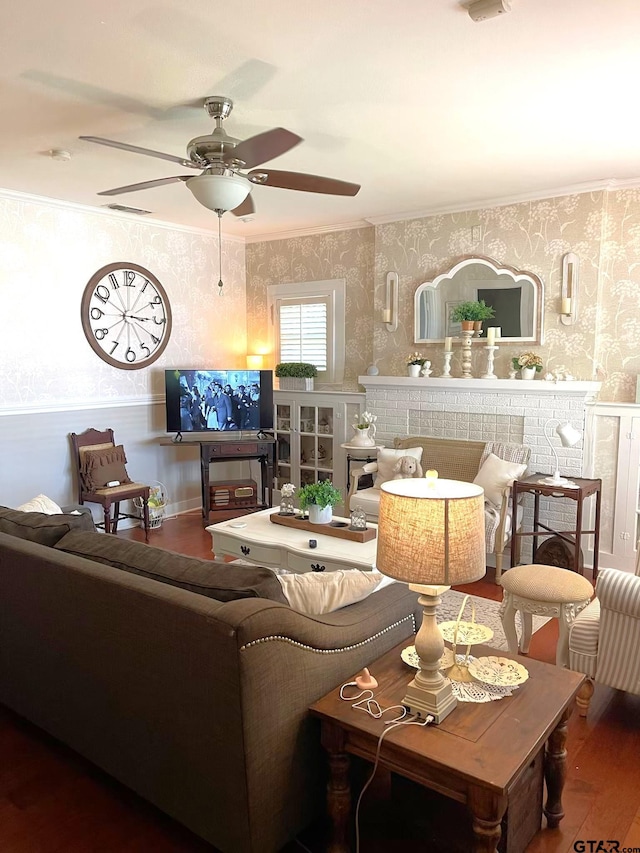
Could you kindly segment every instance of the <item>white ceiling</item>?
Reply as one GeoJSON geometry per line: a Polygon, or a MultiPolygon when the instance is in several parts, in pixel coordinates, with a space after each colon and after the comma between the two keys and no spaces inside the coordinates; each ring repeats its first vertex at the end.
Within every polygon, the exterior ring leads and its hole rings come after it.
{"type": "Polygon", "coordinates": [[[640,121],[636,95],[640,71],[640,2],[636,0],[512,0],[512,12],[480,23],[472,21],[460,0],[327,0],[313,4],[288,0],[207,0],[195,5],[176,0],[62,0],[47,5],[37,0],[4,1],[0,62],[0,188],[96,206],[117,202],[150,210],[155,220],[206,228],[216,228],[215,214],[200,206],[183,183],[108,198],[98,197],[96,191],[185,172],[169,162],[79,141],[78,135],[98,135],[184,157],[188,140],[213,130],[213,122],[199,105],[208,94],[232,96],[236,106],[224,129],[241,139],[278,125],[300,134],[305,142],[268,164],[275,168],[324,175],[362,184],[357,197],[335,197],[261,187],[254,188],[255,216],[247,223],[225,213],[224,233],[252,238],[478,206],[482,203],[547,195],[614,181],[640,180],[640,121]],[[46,156],[49,149],[65,149],[73,155],[67,163],[46,156]]]}

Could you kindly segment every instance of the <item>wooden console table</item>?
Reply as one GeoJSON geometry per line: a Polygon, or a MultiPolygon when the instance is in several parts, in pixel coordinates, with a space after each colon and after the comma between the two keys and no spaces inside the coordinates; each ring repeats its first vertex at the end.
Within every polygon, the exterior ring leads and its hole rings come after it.
{"type": "Polygon", "coordinates": [[[250,460],[256,459],[260,462],[261,472],[261,490],[262,498],[261,509],[272,507],[272,488],[275,460],[275,438],[246,438],[231,436],[226,438],[216,437],[215,439],[185,438],[178,442],[168,439],[161,439],[161,444],[177,447],[199,445],[200,452],[202,501],[202,513],[205,523],[209,524],[210,504],[210,478],[209,467],[211,463],[250,460]]]}
{"type": "Polygon", "coordinates": [[[597,580],[601,502],[601,479],[572,478],[573,486],[552,486],[540,482],[545,475],[539,473],[524,478],[515,480],[512,486],[512,507],[518,506],[518,497],[524,493],[534,493],[534,508],[533,529],[529,531],[517,530],[517,513],[513,511],[513,520],[511,542],[511,565],[518,565],[521,537],[533,537],[533,556],[536,553],[539,536],[557,535],[574,546],[574,556],[573,565],[568,568],[580,573],[580,552],[582,535],[593,535],[593,583],[597,580]],[[576,502],[576,521],[574,530],[557,531],[539,521],[540,496],[552,498],[561,497],[570,499],[576,502]],[[594,494],[596,495],[596,502],[594,528],[589,530],[583,529],[583,506],[585,499],[594,494]],[[575,536],[575,541],[570,540],[568,536],[575,536]]]}

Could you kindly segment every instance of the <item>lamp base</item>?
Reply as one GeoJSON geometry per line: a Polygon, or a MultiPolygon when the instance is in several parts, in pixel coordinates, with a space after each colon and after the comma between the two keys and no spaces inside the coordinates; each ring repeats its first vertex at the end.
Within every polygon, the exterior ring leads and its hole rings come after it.
{"type": "Polygon", "coordinates": [[[432,715],[436,724],[440,724],[457,705],[457,700],[453,694],[450,682],[445,682],[437,689],[426,690],[418,684],[415,679],[409,683],[405,697],[401,703],[408,708],[409,713],[423,718],[432,715]]]}
{"type": "Polygon", "coordinates": [[[559,476],[554,476],[552,477],[547,477],[543,478],[539,481],[541,484],[553,486],[564,486],[568,485],[572,482],[566,478],[559,476]]]}

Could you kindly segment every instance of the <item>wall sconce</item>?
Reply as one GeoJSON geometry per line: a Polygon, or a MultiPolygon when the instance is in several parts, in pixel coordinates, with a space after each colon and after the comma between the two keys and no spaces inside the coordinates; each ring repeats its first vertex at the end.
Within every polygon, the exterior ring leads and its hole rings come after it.
{"type": "Polygon", "coordinates": [[[246,354],[246,365],[247,369],[259,370],[263,370],[264,360],[264,356],[260,354],[246,354]]]}
{"type": "Polygon", "coordinates": [[[579,277],[579,259],[577,255],[573,253],[568,253],[563,256],[562,265],[561,300],[560,320],[564,325],[572,325],[577,319],[577,300],[579,277]]]}
{"type": "Polygon", "coordinates": [[[398,327],[398,297],[399,283],[398,274],[394,272],[388,272],[386,279],[385,306],[382,313],[382,319],[388,331],[395,332],[398,327]]]}

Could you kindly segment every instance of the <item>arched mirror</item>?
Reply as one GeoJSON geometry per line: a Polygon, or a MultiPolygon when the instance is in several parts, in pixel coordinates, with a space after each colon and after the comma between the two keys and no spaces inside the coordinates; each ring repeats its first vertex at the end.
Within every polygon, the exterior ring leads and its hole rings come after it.
{"type": "Polygon", "coordinates": [[[434,343],[443,342],[445,337],[455,337],[460,335],[460,323],[452,322],[451,315],[454,309],[460,302],[485,300],[486,305],[494,308],[495,318],[484,322],[484,327],[492,326],[501,327],[501,341],[543,343],[543,284],[538,276],[530,272],[520,271],[482,256],[461,258],[453,267],[430,282],[423,283],[416,289],[414,301],[414,342],[419,343],[434,343]]]}

